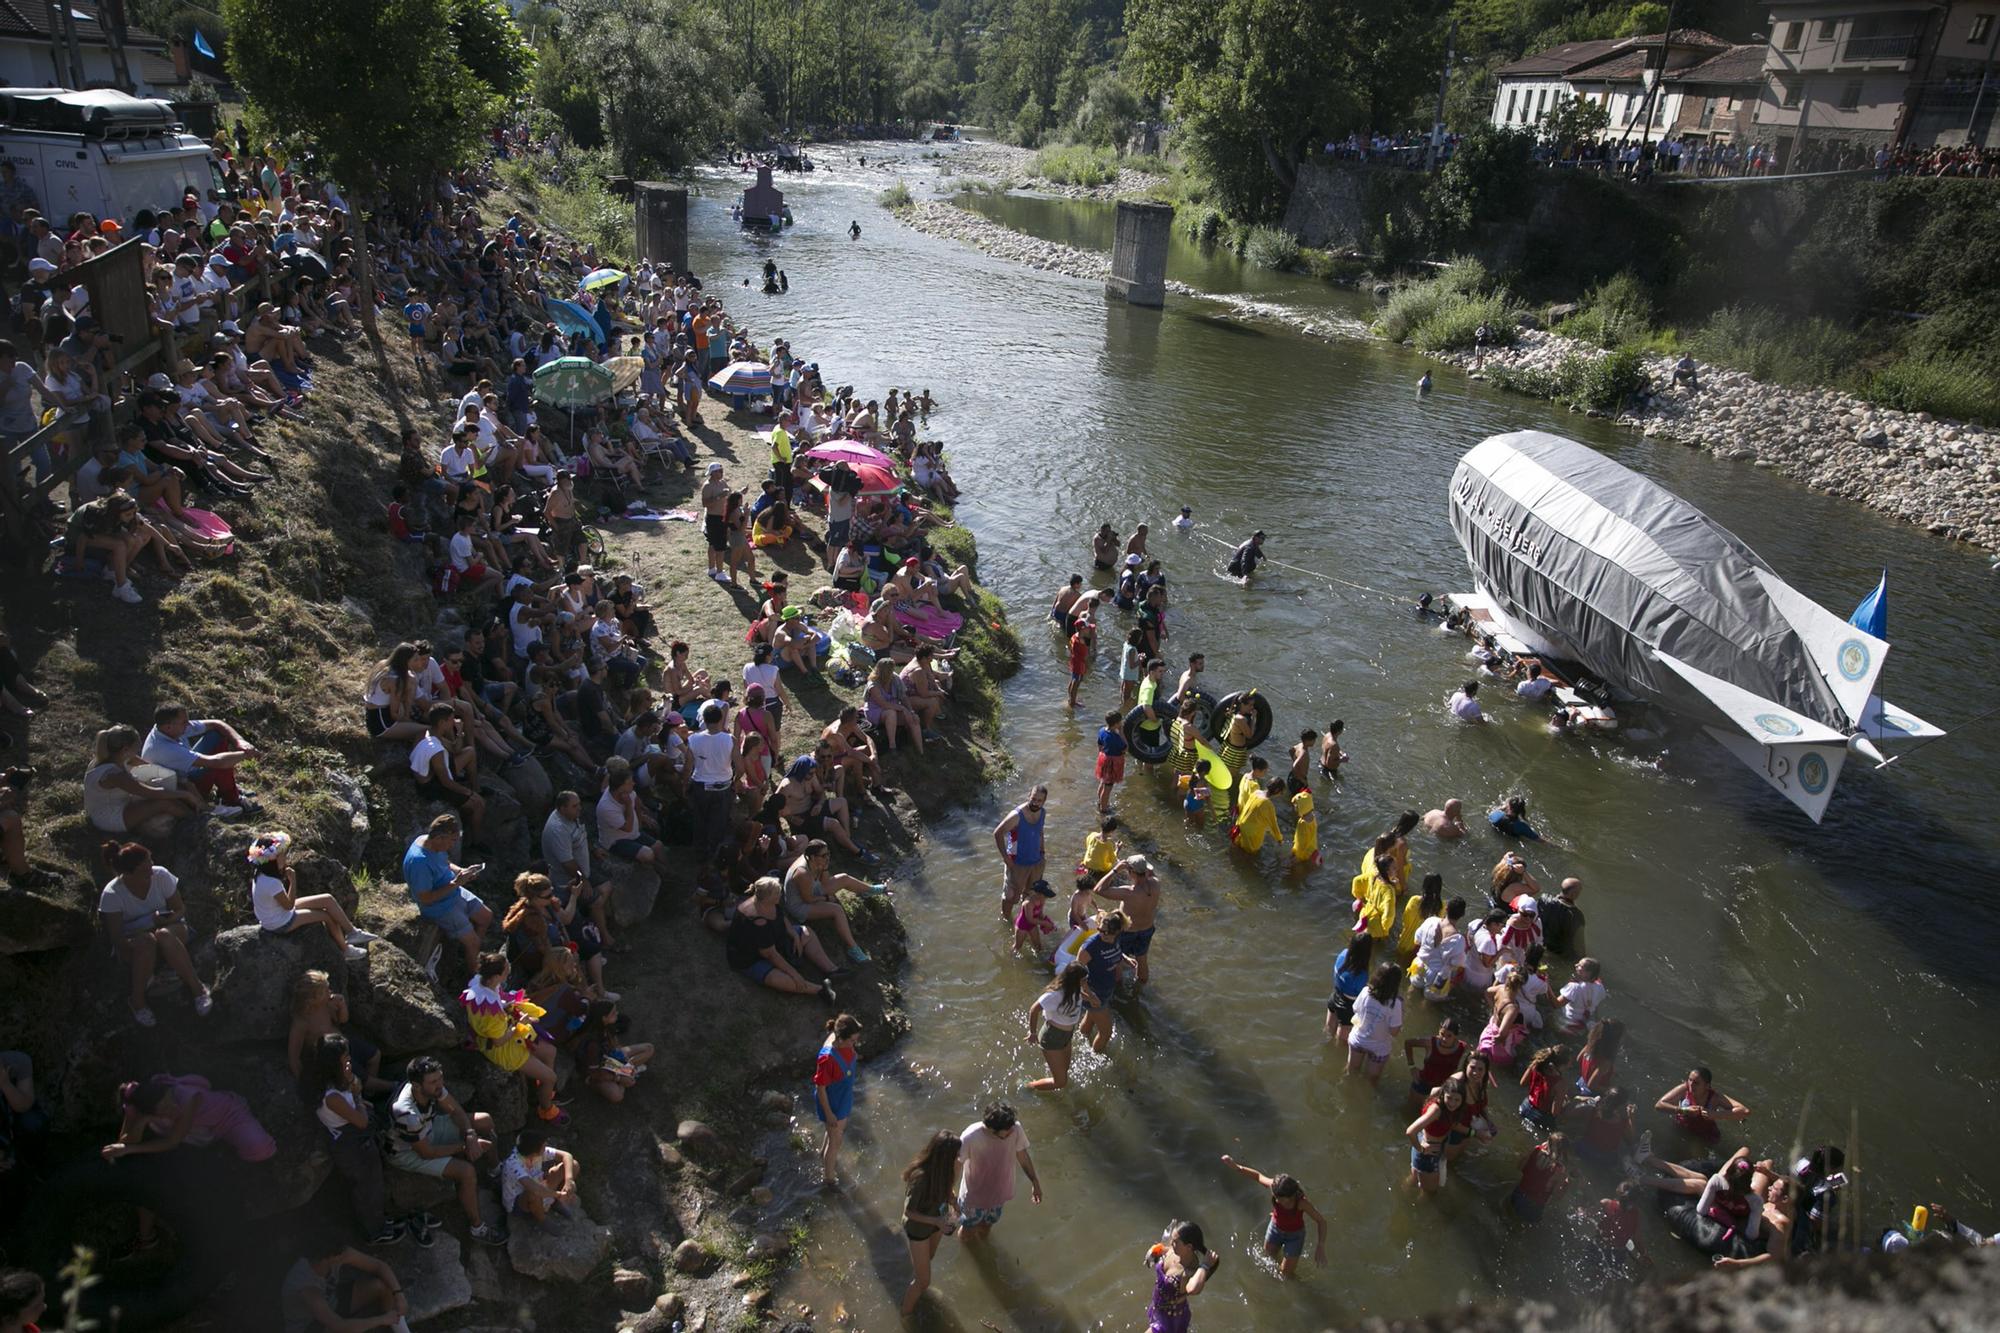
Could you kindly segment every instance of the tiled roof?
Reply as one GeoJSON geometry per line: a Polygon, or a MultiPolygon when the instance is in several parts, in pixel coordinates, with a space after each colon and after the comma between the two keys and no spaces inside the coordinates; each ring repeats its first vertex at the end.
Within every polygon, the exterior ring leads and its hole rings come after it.
{"type": "MultiPolygon", "coordinates": [[[[1654,33],[1640,36],[1568,43],[1526,56],[1500,68],[1496,75],[1501,78],[1564,75],[1588,69],[1595,78],[1614,60],[1620,72],[1603,75],[1612,78],[1635,78],[1644,61],[1643,52],[1650,48],[1658,48],[1666,39],[1666,34],[1654,33]]],[[[1712,49],[1719,52],[1729,49],[1730,43],[1701,29],[1673,29],[1671,46],[1675,48],[1712,49]]]]}
{"type": "MultiPolygon", "coordinates": [[[[1600,59],[1622,48],[1631,39],[1602,39],[1600,40],[1568,43],[1529,55],[1501,67],[1497,72],[1498,77],[1525,76],[1539,74],[1560,75],[1596,59],[1600,59]]],[[[0,0],[1,6],[8,0],[0,0]]]]}
{"type": "MultiPolygon", "coordinates": [[[[30,0],[0,0],[0,36],[46,41],[51,39],[51,13],[48,5],[30,0]]],[[[107,46],[107,39],[96,18],[97,6],[86,0],[63,0],[76,16],[77,37],[80,45],[107,46]]],[[[165,39],[156,34],[128,25],[126,32],[126,44],[131,47],[164,49],[167,44],[165,39]]]]}
{"type": "Polygon", "coordinates": [[[1670,74],[1671,82],[1713,84],[1754,84],[1762,81],[1767,48],[1759,43],[1734,46],[1700,64],[1670,74]]]}

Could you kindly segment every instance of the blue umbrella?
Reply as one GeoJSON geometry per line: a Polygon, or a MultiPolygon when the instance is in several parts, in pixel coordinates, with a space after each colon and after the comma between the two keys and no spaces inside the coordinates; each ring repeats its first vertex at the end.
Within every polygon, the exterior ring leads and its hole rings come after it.
{"type": "Polygon", "coordinates": [[[551,298],[546,303],[551,318],[560,330],[567,334],[581,334],[590,338],[598,346],[604,346],[605,334],[589,311],[574,303],[551,298]]]}

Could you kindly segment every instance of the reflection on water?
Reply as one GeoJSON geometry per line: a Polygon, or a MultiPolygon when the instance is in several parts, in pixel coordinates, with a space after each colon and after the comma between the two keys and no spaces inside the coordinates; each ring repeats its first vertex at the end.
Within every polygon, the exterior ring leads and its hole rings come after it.
{"type": "MultiPolygon", "coordinates": [[[[727,188],[694,202],[695,262],[728,290],[775,252],[793,280],[789,297],[736,296],[758,334],[788,336],[845,382],[932,390],[989,581],[1026,632],[1027,665],[1006,690],[1007,736],[1022,779],[929,833],[921,863],[895,867],[915,952],[906,987],[915,1034],[867,1080],[854,1127],[851,1192],[827,1203],[792,1298],[887,1329],[907,1274],[895,1172],[934,1127],[968,1125],[991,1098],[1019,1105],[1049,1192],[1039,1208],[1018,1197],[983,1257],[946,1243],[925,1328],[1132,1328],[1148,1289],[1140,1254],[1171,1216],[1194,1217],[1226,1260],[1199,1309],[1198,1327],[1287,1330],[1468,1300],[1571,1297],[1601,1284],[1561,1207],[1530,1232],[1500,1213],[1527,1139],[1504,1115],[1501,1142],[1464,1158],[1440,1198],[1418,1203],[1403,1192],[1405,1092],[1393,1068],[1379,1090],[1342,1077],[1319,1027],[1351,873],[1369,839],[1399,810],[1525,794],[1550,841],[1528,855],[1544,884],[1576,874],[1615,1012],[1632,1026],[1622,1076],[1646,1106],[1697,1061],[1754,1111],[1745,1135],[1759,1155],[1784,1152],[1812,1093],[1808,1138],[1844,1137],[1852,1108],[1864,1139],[1867,1222],[1877,1226],[1921,1195],[1993,1225],[2000,1161],[1972,1106],[1991,1105],[2000,1077],[1980,1020],[1991,1009],[2000,853],[1990,732],[1972,729],[1883,774],[1852,772],[1818,830],[1705,740],[1670,733],[1662,766],[1630,744],[1556,738],[1502,700],[1496,727],[1455,728],[1442,703],[1466,669],[1460,650],[1408,614],[1417,592],[1463,587],[1465,564],[1446,526],[1446,481],[1462,451],[1496,431],[1541,426],[1590,442],[1705,508],[1809,595],[1842,610],[1889,570],[1895,643],[1885,690],[1947,728],[1978,709],[1997,647],[1988,572],[1969,554],[1777,478],[1440,374],[1436,394],[1414,396],[1425,362],[1377,342],[1309,340],[1210,302],[1171,298],[1164,313],[1107,302],[1097,284],[1024,270],[898,227],[869,201],[887,179],[839,163],[788,190],[799,224],[774,240],[741,234],[727,223],[727,188]],[[1114,616],[1078,717],[1062,709],[1063,664],[1042,612],[1100,524],[1151,521],[1173,594],[1169,659],[1203,649],[1216,692],[1255,685],[1274,700],[1280,742],[1343,717],[1353,761],[1340,782],[1317,787],[1326,867],[1305,875],[1232,852],[1221,827],[1190,827],[1162,784],[1138,771],[1118,797],[1126,843],[1165,864],[1167,895],[1148,994],[1118,1005],[1119,1036],[1106,1058],[1081,1058],[1074,1088],[1045,1098],[1021,1090],[1042,1068],[1023,1016],[1046,974],[1011,956],[994,908],[1000,869],[987,831],[1031,779],[1051,783],[1051,866],[1079,853],[1091,814],[1095,717],[1115,700],[1114,616]],[[1222,1153],[1299,1176],[1333,1228],[1330,1266],[1282,1287],[1256,1256],[1268,1199],[1218,1163],[1222,1153]],[[1222,542],[1265,527],[1273,556],[1341,583],[1274,568],[1247,591],[1220,577],[1223,547],[1166,528],[1182,503],[1222,542]]],[[[1366,298],[1201,255],[1173,277],[1318,314],[1364,320],[1366,298]]],[[[985,200],[981,206],[1059,240],[1108,233],[1104,209],[1050,201],[985,200]]],[[[1416,845],[1414,868],[1473,898],[1500,848],[1478,837],[1461,846],[1416,845]]],[[[1656,1228],[1646,1236],[1666,1275],[1692,1271],[1694,1260],[1656,1228]]],[[[1427,1035],[1439,1015],[1417,1002],[1405,1035],[1427,1035]]],[[[1585,1176],[1568,1203],[1593,1202],[1608,1182],[1585,1176]]]]}

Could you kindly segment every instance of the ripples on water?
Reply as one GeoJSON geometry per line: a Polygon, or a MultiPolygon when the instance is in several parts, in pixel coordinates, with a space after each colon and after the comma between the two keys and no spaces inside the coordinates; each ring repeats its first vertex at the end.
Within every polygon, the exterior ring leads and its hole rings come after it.
{"type": "MultiPolygon", "coordinates": [[[[1378,1092],[1340,1076],[1319,1029],[1348,877],[1367,842],[1398,810],[1526,793],[1551,844],[1529,854],[1545,887],[1576,873],[1616,1013],[1630,1024],[1625,1078],[1644,1107],[1698,1060],[1754,1111],[1747,1137],[1760,1154],[1784,1150],[1811,1091],[1809,1138],[1845,1139],[1850,1107],[1861,1117],[1867,1227],[1934,1198],[1993,1228],[1999,1163],[1981,1117],[1999,1082],[1988,1041],[2000,858],[1990,729],[1972,729],[1881,775],[1849,770],[1824,826],[1814,829],[1705,740],[1672,733],[1661,772],[1652,748],[1551,737],[1502,700],[1497,727],[1450,726],[1442,699],[1466,673],[1461,647],[1414,622],[1406,602],[1467,582],[1445,518],[1445,483],[1463,450],[1494,431],[1539,425],[1589,441],[1705,508],[1810,595],[1841,611],[1891,571],[1890,697],[1949,728],[1988,698],[1996,645],[1984,560],[1778,478],[1487,390],[1445,370],[1428,400],[1412,391],[1427,362],[1375,342],[1301,337],[1283,322],[1361,328],[1371,303],[1350,293],[1178,252],[1176,277],[1225,296],[1148,313],[1107,302],[1096,284],[1028,271],[898,227],[871,200],[889,178],[837,163],[807,184],[785,182],[800,223],[775,241],[738,234],[726,217],[734,181],[693,202],[695,261],[727,291],[774,253],[793,283],[789,297],[734,296],[758,333],[787,335],[842,383],[932,389],[988,581],[1006,600],[1029,645],[1025,669],[1007,688],[1007,736],[1023,781],[927,833],[922,864],[897,868],[915,956],[905,985],[916,1034],[865,1076],[849,1194],[829,1204],[792,1298],[886,1329],[907,1273],[895,1171],[932,1128],[970,1124],[988,1098],[1019,1105],[1050,1195],[1039,1209],[1018,1197],[984,1258],[944,1248],[926,1327],[1131,1328],[1148,1288],[1139,1254],[1172,1215],[1199,1219],[1226,1264],[1197,1307],[1201,1328],[1291,1329],[1450,1304],[1589,1293],[1602,1284],[1558,1210],[1530,1233],[1500,1215],[1526,1141],[1516,1125],[1456,1169],[1442,1198],[1419,1204],[1404,1194],[1406,1104],[1395,1064],[1378,1092]],[[1124,531],[1147,519],[1172,581],[1171,662],[1203,649],[1216,692],[1256,684],[1275,701],[1280,741],[1343,716],[1353,761],[1340,784],[1316,788],[1327,867],[1303,877],[1231,853],[1219,829],[1189,830],[1161,786],[1139,775],[1119,795],[1128,841],[1167,863],[1167,900],[1148,997],[1119,1007],[1120,1040],[1067,1093],[1043,1099],[1019,1090],[1042,1066],[1021,1019],[1044,974],[1007,954],[989,828],[1030,777],[1051,781],[1051,864],[1077,853],[1091,816],[1095,718],[1115,700],[1114,628],[1077,718],[1064,716],[1059,649],[1041,617],[1057,585],[1087,562],[1087,535],[1107,519],[1124,531]],[[1286,1287],[1258,1269],[1265,1198],[1216,1162],[1221,1153],[1300,1176],[1332,1225],[1330,1266],[1286,1287]],[[1274,569],[1247,591],[1215,576],[1221,549],[1166,528],[1182,503],[1231,544],[1262,525],[1278,559],[1395,595],[1386,599],[1274,569]]],[[[1109,211],[1055,201],[999,201],[1013,223],[1073,244],[1104,246],[1109,211]]],[[[1474,900],[1499,846],[1478,836],[1460,848],[1417,844],[1414,867],[1474,900]]],[[[1692,1258],[1656,1227],[1646,1237],[1666,1274],[1693,1271],[1692,1258]]],[[[1437,1016],[1417,1002],[1405,1035],[1427,1035],[1437,1016]]],[[[1588,1176],[1570,1202],[1599,1197],[1588,1176]]]]}

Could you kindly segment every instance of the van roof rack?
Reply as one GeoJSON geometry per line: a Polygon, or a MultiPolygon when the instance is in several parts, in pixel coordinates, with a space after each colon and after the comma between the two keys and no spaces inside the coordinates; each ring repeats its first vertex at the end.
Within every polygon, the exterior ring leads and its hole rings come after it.
{"type": "Polygon", "coordinates": [[[139,98],[115,89],[0,88],[0,124],[18,128],[77,134],[104,139],[163,134],[179,128],[179,120],[171,104],[163,100],[139,98]]]}

